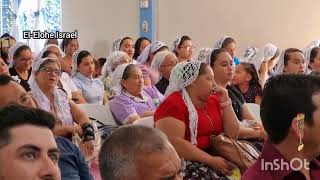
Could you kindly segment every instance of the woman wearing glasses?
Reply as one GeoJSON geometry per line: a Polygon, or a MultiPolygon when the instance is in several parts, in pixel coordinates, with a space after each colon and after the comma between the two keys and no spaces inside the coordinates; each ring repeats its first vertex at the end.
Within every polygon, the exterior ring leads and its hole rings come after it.
{"type": "Polygon", "coordinates": [[[69,100],[66,93],[60,89],[56,88],[61,75],[61,68],[60,64],[56,59],[48,58],[43,58],[39,59],[36,59],[32,67],[32,73],[29,81],[31,89],[31,94],[36,103],[38,108],[54,113],[53,114],[56,118],[56,123],[53,131],[56,136],[62,136],[67,138],[71,141],[72,134],[76,132],[83,137],[84,153],[87,157],[92,155],[94,151],[94,131],[92,126],[89,122],[88,118],[77,106],[74,102],[69,100]]]}
{"type": "Polygon", "coordinates": [[[30,47],[26,44],[18,42],[9,49],[9,59],[11,59],[9,67],[9,72],[13,79],[14,79],[23,86],[26,91],[30,91],[30,87],[28,83],[29,78],[31,74],[31,65],[33,58],[32,53],[30,47]]]}
{"type": "Polygon", "coordinates": [[[183,35],[185,36],[178,36],[174,42],[173,43],[172,51],[176,54],[177,57],[179,62],[188,61],[190,61],[192,57],[194,48],[191,38],[189,36],[183,35]]]}

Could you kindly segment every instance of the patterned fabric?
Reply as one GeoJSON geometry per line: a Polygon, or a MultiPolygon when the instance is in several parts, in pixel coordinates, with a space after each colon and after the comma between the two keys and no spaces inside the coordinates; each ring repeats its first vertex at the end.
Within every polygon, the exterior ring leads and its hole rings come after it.
{"type": "Polygon", "coordinates": [[[220,38],[219,38],[216,42],[213,49],[218,49],[222,48],[222,46],[225,40],[231,36],[224,36],[220,38]]]}
{"type": "Polygon", "coordinates": [[[8,67],[10,68],[14,66],[16,64],[14,64],[15,62],[13,61],[13,57],[17,50],[18,49],[23,46],[28,46],[29,48],[28,44],[20,42],[18,42],[11,47],[10,48],[8,54],[8,56],[10,63],[8,67]]]}
{"type": "Polygon", "coordinates": [[[72,66],[71,77],[75,76],[76,75],[78,71],[78,67],[77,63],[78,55],[84,50],[78,50],[74,52],[72,56],[72,66]]]}
{"type": "Polygon", "coordinates": [[[182,37],[183,36],[180,36],[176,37],[176,38],[173,43],[171,51],[174,51],[179,45],[181,41],[182,37]]]}
{"type": "Polygon", "coordinates": [[[213,49],[211,48],[201,48],[199,51],[199,52],[197,56],[196,60],[203,62],[207,64],[210,64],[211,63],[210,58],[211,58],[211,54],[213,51],[213,49]]]}
{"type": "MultiPolygon", "coordinates": [[[[248,103],[255,103],[255,97],[257,96],[261,96],[262,92],[262,89],[258,86],[250,86],[247,92],[242,93],[241,91],[241,93],[247,104],[248,103]]],[[[240,91],[239,87],[237,85],[236,88],[240,91]]]]}
{"type": "Polygon", "coordinates": [[[127,54],[128,53],[126,53],[122,51],[114,51],[108,56],[106,61],[102,68],[102,79],[106,78],[107,76],[112,74],[115,68],[115,66],[119,64],[127,54]]]}
{"type": "Polygon", "coordinates": [[[154,41],[145,48],[142,53],[138,56],[137,60],[140,64],[144,64],[146,63],[148,59],[150,54],[155,52],[161,48],[165,46],[166,46],[166,44],[160,41],[154,41]]]}
{"type": "Polygon", "coordinates": [[[112,52],[119,51],[120,49],[120,44],[124,37],[120,37],[118,38],[113,41],[112,48],[112,52]]]}
{"type": "Polygon", "coordinates": [[[192,161],[185,161],[186,165],[184,173],[184,180],[229,180],[229,178],[222,174],[216,171],[212,168],[208,166],[198,162],[192,161]]]}

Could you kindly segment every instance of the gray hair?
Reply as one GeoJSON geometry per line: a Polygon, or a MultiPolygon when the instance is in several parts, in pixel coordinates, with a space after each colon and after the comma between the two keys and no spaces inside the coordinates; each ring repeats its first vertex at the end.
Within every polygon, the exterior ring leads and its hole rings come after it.
{"type": "Polygon", "coordinates": [[[168,149],[172,147],[167,138],[159,129],[142,126],[134,125],[126,125],[128,126],[123,126],[116,130],[107,137],[102,146],[99,155],[99,163],[100,173],[103,180],[113,180],[128,179],[137,175],[135,162],[137,157],[141,155],[145,155],[157,152],[161,152],[168,149]]]}

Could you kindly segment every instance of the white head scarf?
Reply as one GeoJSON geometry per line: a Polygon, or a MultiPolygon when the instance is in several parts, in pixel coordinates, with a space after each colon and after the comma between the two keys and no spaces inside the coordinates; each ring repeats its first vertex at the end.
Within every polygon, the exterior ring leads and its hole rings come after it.
{"type": "Polygon", "coordinates": [[[277,53],[278,47],[273,44],[269,43],[268,43],[264,46],[263,50],[264,54],[264,61],[266,62],[272,59],[275,55],[277,53]]]}
{"type": "Polygon", "coordinates": [[[174,51],[179,45],[181,41],[182,37],[183,36],[180,36],[176,37],[176,38],[173,43],[171,51],[174,51]]]}
{"type": "Polygon", "coordinates": [[[285,64],[284,66],[284,56],[287,50],[288,49],[286,49],[282,51],[280,55],[279,59],[275,68],[275,73],[278,74],[283,74],[285,64]]]}
{"type": "Polygon", "coordinates": [[[78,50],[73,53],[72,58],[72,66],[71,77],[75,76],[78,72],[78,67],[77,62],[78,56],[83,50],[84,52],[83,48],[82,50],[78,50]]]}
{"type": "Polygon", "coordinates": [[[211,62],[210,57],[211,59],[211,55],[213,51],[213,49],[211,48],[201,48],[199,51],[198,56],[197,54],[197,58],[196,60],[203,62],[207,64],[210,64],[211,62]]]}
{"type": "Polygon", "coordinates": [[[310,61],[311,51],[314,49],[312,48],[319,47],[320,43],[320,40],[315,40],[317,41],[312,41],[308,46],[303,49],[303,53],[305,58],[305,72],[309,71],[308,70],[308,68],[310,61]]]}
{"type": "Polygon", "coordinates": [[[148,59],[148,58],[150,54],[155,52],[161,48],[165,46],[166,46],[166,44],[160,41],[154,41],[145,48],[142,53],[138,56],[137,61],[141,64],[145,64],[148,59]]]}
{"type": "Polygon", "coordinates": [[[63,53],[61,49],[58,45],[53,44],[49,44],[47,45],[46,45],[36,57],[35,59],[41,59],[43,55],[43,53],[49,49],[50,47],[54,47],[58,49],[60,54],[61,54],[62,57],[63,55],[63,53]]]}
{"type": "Polygon", "coordinates": [[[222,46],[224,42],[227,38],[230,38],[230,36],[224,36],[220,38],[216,41],[216,42],[214,46],[214,49],[218,49],[222,48],[222,46]]]}
{"type": "Polygon", "coordinates": [[[114,64],[118,64],[122,59],[124,57],[128,54],[122,51],[115,51],[111,53],[107,58],[107,59],[102,68],[102,79],[106,78],[107,76],[112,74],[113,73],[113,69],[112,68],[116,65],[114,64]]]}
{"type": "Polygon", "coordinates": [[[170,54],[176,55],[170,51],[163,51],[161,52],[160,52],[155,55],[151,64],[151,68],[158,70],[164,61],[165,57],[170,54]]]}
{"type": "Polygon", "coordinates": [[[198,115],[194,105],[193,104],[187,91],[186,92],[186,87],[190,85],[193,81],[195,81],[198,76],[201,65],[202,62],[198,61],[191,61],[189,62],[182,62],[177,64],[173,69],[170,76],[169,85],[166,91],[165,96],[168,96],[174,92],[178,91],[182,91],[182,97],[188,109],[189,115],[189,124],[191,139],[191,143],[194,145],[198,144],[197,143],[196,136],[197,138],[198,120],[198,115]]]}
{"type": "Polygon", "coordinates": [[[120,51],[120,45],[121,41],[125,38],[123,37],[124,36],[120,37],[114,40],[112,46],[112,52],[119,51],[120,51]]]}
{"type": "Polygon", "coordinates": [[[9,68],[13,67],[15,64],[14,60],[13,59],[14,55],[19,48],[23,46],[28,46],[30,48],[28,44],[20,42],[15,43],[13,46],[11,46],[8,53],[8,57],[10,61],[9,68]]]}
{"type": "Polygon", "coordinates": [[[126,64],[122,64],[117,67],[114,71],[112,75],[111,84],[110,82],[111,89],[115,94],[116,95],[120,95],[122,91],[122,86],[120,82],[121,82],[124,72],[124,70],[125,70],[127,66],[131,65],[133,63],[128,63],[126,64]]]}

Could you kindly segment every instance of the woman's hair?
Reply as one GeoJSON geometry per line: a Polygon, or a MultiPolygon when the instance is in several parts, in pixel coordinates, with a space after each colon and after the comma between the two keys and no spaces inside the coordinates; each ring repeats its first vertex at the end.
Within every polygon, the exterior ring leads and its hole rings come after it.
{"type": "Polygon", "coordinates": [[[131,65],[126,66],[126,69],[125,67],[122,77],[123,81],[124,80],[128,79],[130,75],[130,72],[133,71],[131,70],[137,66],[133,64],[129,64],[131,65]]]}
{"type": "Polygon", "coordinates": [[[141,45],[142,41],[146,40],[149,41],[150,44],[151,42],[148,38],[144,37],[139,37],[141,38],[138,38],[134,46],[135,50],[135,52],[133,58],[134,59],[135,59],[140,55],[140,51],[139,53],[141,45]]]}
{"type": "Polygon", "coordinates": [[[120,42],[119,47],[119,51],[120,49],[120,48],[124,41],[128,39],[133,40],[131,37],[126,37],[122,38],[122,40],[120,42]]]}
{"type": "Polygon", "coordinates": [[[252,78],[251,79],[249,82],[249,85],[252,86],[257,86],[262,89],[261,82],[260,84],[260,79],[256,70],[255,66],[253,64],[246,62],[241,62],[240,65],[242,65],[245,71],[250,74],[252,78]]]}
{"type": "Polygon", "coordinates": [[[82,50],[78,55],[77,60],[77,64],[78,68],[79,66],[82,61],[82,59],[87,57],[91,55],[90,52],[86,51],[87,50],[82,50]]]}
{"type": "Polygon", "coordinates": [[[202,62],[201,63],[199,71],[198,76],[206,73],[206,72],[205,68],[210,65],[207,64],[202,62]]]}
{"type": "Polygon", "coordinates": [[[14,52],[13,57],[15,57],[15,58],[20,56],[20,53],[25,50],[30,50],[31,51],[30,47],[26,45],[23,45],[21,46],[14,52]]]}
{"type": "MultiPolygon", "coordinates": [[[[183,36],[182,36],[180,41],[178,45],[177,46],[179,49],[181,46],[184,42],[184,41],[191,40],[191,38],[189,36],[185,35],[183,36]]],[[[178,53],[174,48],[173,52],[178,56],[178,53]]]]}
{"type": "Polygon", "coordinates": [[[41,58],[46,58],[50,55],[48,54],[55,54],[53,51],[47,50],[44,52],[43,53],[41,58]]]}
{"type": "Polygon", "coordinates": [[[155,51],[154,54],[154,55],[158,53],[159,52],[167,50],[168,50],[170,49],[166,46],[162,46],[162,47],[155,51]]]}
{"type": "Polygon", "coordinates": [[[46,65],[51,63],[55,64],[59,64],[56,60],[52,59],[48,58],[50,59],[48,59],[41,63],[38,70],[36,71],[38,71],[44,67],[46,65]]]}
{"type": "Polygon", "coordinates": [[[221,48],[225,48],[231,43],[235,43],[237,42],[233,39],[234,38],[228,37],[223,41],[221,48]]]}
{"type": "Polygon", "coordinates": [[[219,48],[221,49],[214,49],[211,54],[210,59],[210,66],[213,67],[214,67],[214,64],[217,59],[218,55],[224,52],[228,53],[227,52],[227,50],[223,48],[219,48]]]}
{"type": "Polygon", "coordinates": [[[320,51],[320,47],[315,47],[311,50],[310,55],[310,63],[313,63],[314,61],[314,60],[320,51]]]}
{"type": "Polygon", "coordinates": [[[100,58],[96,61],[98,61],[100,66],[103,67],[104,63],[105,65],[106,59],[107,58],[100,58]]]}
{"type": "Polygon", "coordinates": [[[289,54],[293,52],[299,52],[303,54],[304,53],[300,50],[296,48],[289,48],[285,50],[284,57],[284,65],[287,65],[288,63],[289,58],[290,60],[289,54]]]}
{"type": "Polygon", "coordinates": [[[72,40],[75,40],[73,39],[63,39],[61,44],[61,48],[64,53],[66,48],[72,40]]]}

